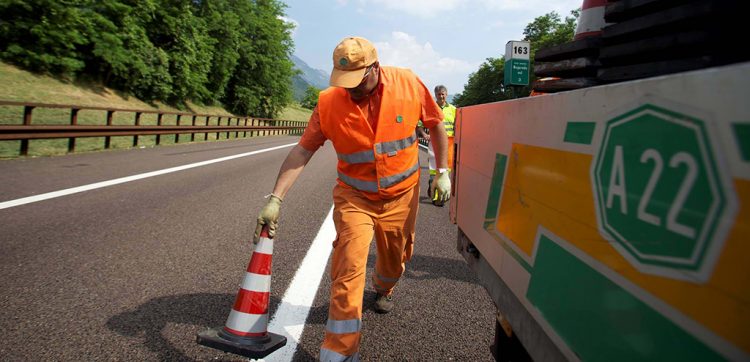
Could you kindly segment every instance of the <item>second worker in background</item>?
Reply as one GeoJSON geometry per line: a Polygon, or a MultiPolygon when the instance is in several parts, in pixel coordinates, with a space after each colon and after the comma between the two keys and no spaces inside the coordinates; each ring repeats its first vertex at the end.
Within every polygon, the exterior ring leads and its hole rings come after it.
{"type": "MultiPolygon", "coordinates": [[[[444,202],[434,194],[433,182],[436,175],[452,171],[454,156],[454,145],[455,123],[456,112],[457,108],[447,102],[447,98],[448,94],[447,89],[444,85],[439,85],[434,88],[435,99],[444,114],[443,123],[446,133],[448,142],[447,149],[448,154],[447,159],[447,168],[442,168],[436,167],[435,153],[433,146],[428,144],[428,161],[430,174],[427,186],[427,196],[431,199],[433,204],[437,206],[443,206],[444,202]]],[[[420,122],[417,129],[419,136],[429,142],[431,138],[428,132],[426,132],[420,122]]]]}
{"type": "MultiPolygon", "coordinates": [[[[408,69],[380,66],[375,47],[365,38],[351,37],[342,40],[334,50],[330,87],[320,93],[318,104],[300,141],[290,152],[282,165],[273,191],[258,218],[255,236],[256,241],[262,227],[267,224],[271,238],[275,234],[282,200],[312,156],[327,140],[331,141],[338,157],[337,184],[333,190],[333,217],[337,235],[333,248],[329,313],[324,340],[320,352],[320,361],[358,361],[361,332],[363,298],[366,281],[365,276],[370,243],[375,237],[377,255],[372,283],[376,291],[375,310],[385,314],[393,309],[392,292],[405,269],[405,264],[412,256],[419,196],[419,170],[417,138],[415,128],[420,118],[430,131],[439,169],[447,169],[447,138],[443,124],[443,114],[420,79],[408,69]]],[[[435,178],[433,187],[443,203],[450,197],[451,182],[447,170],[435,178]]]]}

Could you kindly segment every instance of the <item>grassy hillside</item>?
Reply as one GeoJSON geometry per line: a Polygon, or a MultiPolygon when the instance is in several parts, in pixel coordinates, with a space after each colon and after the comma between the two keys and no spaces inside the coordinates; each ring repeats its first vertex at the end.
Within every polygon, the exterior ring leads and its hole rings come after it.
{"type": "MultiPolygon", "coordinates": [[[[94,83],[80,82],[68,82],[48,76],[34,74],[5,63],[0,62],[0,96],[0,100],[120,108],[124,109],[157,110],[231,116],[229,112],[220,107],[189,104],[183,110],[159,103],[150,104],[94,83]]],[[[29,155],[35,156],[65,154],[67,150],[67,140],[31,140],[29,155]]],[[[37,109],[33,114],[33,124],[67,124],[70,110],[37,109]]],[[[0,106],[0,124],[20,124],[22,120],[22,107],[12,107],[0,106]]],[[[286,108],[278,118],[288,120],[307,121],[312,112],[295,104],[286,108]]],[[[87,138],[76,140],[76,152],[96,151],[101,149],[103,145],[102,138],[87,138]]],[[[103,124],[105,112],[89,111],[81,111],[79,117],[79,124],[103,124]]],[[[17,157],[20,141],[0,141],[0,158],[17,157]]],[[[126,148],[132,146],[132,137],[115,137],[112,141],[113,148],[126,148]]],[[[115,113],[114,124],[133,124],[132,115],[119,115],[115,113]]],[[[154,136],[144,136],[139,139],[139,145],[148,146],[155,144],[154,136]]],[[[155,124],[155,117],[143,116],[141,124],[155,124]]],[[[162,137],[160,145],[174,143],[174,137],[162,137]]],[[[179,141],[184,142],[189,139],[190,135],[181,135],[179,141]]],[[[213,134],[208,140],[216,140],[213,134]]],[[[170,121],[165,118],[166,125],[170,121]]]]}

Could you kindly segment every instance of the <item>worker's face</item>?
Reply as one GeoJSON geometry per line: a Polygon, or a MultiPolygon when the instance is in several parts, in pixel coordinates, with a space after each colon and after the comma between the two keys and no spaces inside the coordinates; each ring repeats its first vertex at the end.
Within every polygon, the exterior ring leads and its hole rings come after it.
{"type": "Polygon", "coordinates": [[[346,88],[347,92],[349,93],[351,98],[356,101],[368,97],[377,86],[379,79],[379,63],[375,61],[368,69],[363,77],[361,83],[357,86],[353,88],[346,88]]]}
{"type": "Polygon", "coordinates": [[[446,104],[447,100],[447,91],[445,90],[439,90],[441,91],[436,91],[435,94],[436,102],[440,105],[442,106],[446,104]]]}

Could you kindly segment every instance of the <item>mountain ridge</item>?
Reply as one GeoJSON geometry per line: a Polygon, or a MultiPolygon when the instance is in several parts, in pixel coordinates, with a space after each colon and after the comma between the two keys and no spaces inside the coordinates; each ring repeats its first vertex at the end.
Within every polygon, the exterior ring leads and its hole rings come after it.
{"type": "Polygon", "coordinates": [[[291,55],[290,60],[294,63],[295,69],[299,70],[301,73],[292,77],[293,98],[299,102],[304,98],[305,92],[308,86],[313,86],[321,90],[327,88],[330,76],[326,71],[310,67],[307,63],[295,55],[291,55]]]}

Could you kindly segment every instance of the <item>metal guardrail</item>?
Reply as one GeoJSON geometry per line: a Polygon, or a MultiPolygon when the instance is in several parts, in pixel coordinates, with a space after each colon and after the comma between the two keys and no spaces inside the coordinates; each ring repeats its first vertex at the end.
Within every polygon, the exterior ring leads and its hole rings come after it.
{"type": "Polygon", "coordinates": [[[252,137],[254,132],[259,136],[290,134],[301,134],[308,122],[252,117],[244,117],[149,110],[143,110],[56,104],[32,103],[0,100],[0,106],[23,107],[22,124],[0,125],[0,141],[21,140],[19,155],[27,156],[29,148],[29,140],[69,138],[68,152],[75,152],[76,138],[89,137],[105,137],[104,149],[111,148],[110,136],[133,136],[133,147],[138,146],[140,136],[156,136],[155,143],[159,145],[161,135],[175,134],[175,143],[179,143],[179,134],[191,134],[190,141],[195,141],[195,134],[203,134],[205,142],[210,134],[215,133],[218,140],[221,134],[225,134],[228,139],[233,131],[237,139],[241,131],[246,138],[249,131],[252,137]],[[32,124],[33,111],[40,108],[59,109],[70,109],[70,117],[67,125],[54,124],[32,124]],[[81,110],[98,111],[106,111],[105,123],[100,125],[78,125],[78,117],[81,110]],[[115,113],[133,113],[133,125],[114,125],[113,120],[115,113]],[[141,117],[147,114],[156,115],[156,125],[141,125],[141,117]],[[163,125],[164,115],[175,117],[175,125],[163,125]],[[209,125],[212,120],[216,120],[216,124],[209,125]],[[189,118],[189,125],[183,118],[189,118]]]}

